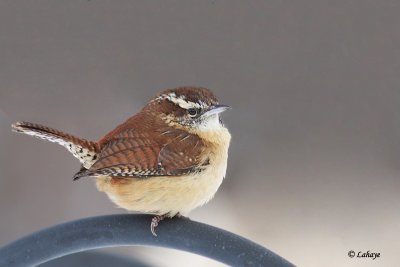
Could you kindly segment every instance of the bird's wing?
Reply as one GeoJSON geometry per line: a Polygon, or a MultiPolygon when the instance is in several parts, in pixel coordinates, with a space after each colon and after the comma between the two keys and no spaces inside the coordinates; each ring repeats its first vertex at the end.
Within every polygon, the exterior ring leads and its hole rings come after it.
{"type": "Polygon", "coordinates": [[[181,175],[195,171],[200,171],[204,165],[208,165],[208,158],[204,158],[204,145],[202,140],[196,135],[190,134],[183,131],[180,134],[170,142],[164,145],[161,150],[158,157],[158,164],[165,170],[167,175],[174,175],[176,176],[181,175]]]}
{"type": "Polygon", "coordinates": [[[95,176],[128,177],[174,176],[179,176],[187,173],[201,170],[202,166],[208,163],[206,159],[201,158],[203,146],[199,137],[181,130],[163,131],[159,131],[159,133],[138,131],[134,129],[126,129],[108,141],[103,147],[96,162],[87,170],[82,170],[75,175],[73,179],[78,179],[85,176],[95,176]]]}

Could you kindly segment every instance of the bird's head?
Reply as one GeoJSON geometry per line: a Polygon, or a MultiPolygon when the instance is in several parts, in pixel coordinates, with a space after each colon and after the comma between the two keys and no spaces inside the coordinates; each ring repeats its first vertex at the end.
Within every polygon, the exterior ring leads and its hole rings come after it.
{"type": "Polygon", "coordinates": [[[192,132],[201,131],[211,131],[220,129],[223,125],[220,117],[220,113],[230,108],[229,106],[219,104],[217,99],[213,92],[208,89],[199,87],[178,87],[180,88],[170,89],[163,91],[153,98],[145,108],[149,110],[154,114],[161,117],[168,124],[175,127],[188,130],[192,132]]]}

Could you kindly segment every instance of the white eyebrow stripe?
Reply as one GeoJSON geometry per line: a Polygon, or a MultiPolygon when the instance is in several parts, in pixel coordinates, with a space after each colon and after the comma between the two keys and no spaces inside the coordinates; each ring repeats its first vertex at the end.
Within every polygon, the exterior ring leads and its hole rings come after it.
{"type": "Polygon", "coordinates": [[[161,95],[156,99],[154,100],[161,100],[166,99],[178,105],[182,108],[186,109],[193,108],[199,108],[197,109],[203,108],[207,108],[208,106],[206,103],[200,100],[199,103],[197,103],[190,101],[185,100],[185,96],[181,95],[182,96],[177,97],[175,93],[168,93],[170,94],[165,94],[161,95]]]}
{"type": "Polygon", "coordinates": [[[186,109],[193,108],[201,108],[200,104],[189,101],[187,101],[181,98],[169,98],[170,101],[178,105],[182,108],[186,109]]]}

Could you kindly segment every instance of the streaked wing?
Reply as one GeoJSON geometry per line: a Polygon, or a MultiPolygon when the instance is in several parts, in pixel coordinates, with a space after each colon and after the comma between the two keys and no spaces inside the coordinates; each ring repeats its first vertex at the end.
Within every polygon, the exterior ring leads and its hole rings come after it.
{"type": "Polygon", "coordinates": [[[199,170],[204,163],[201,161],[205,161],[201,157],[204,147],[200,138],[196,135],[190,134],[183,132],[162,148],[159,154],[158,163],[161,165],[168,175],[180,175],[194,171],[199,170]]]}
{"type": "Polygon", "coordinates": [[[134,129],[128,129],[122,131],[107,143],[105,144],[100,153],[98,160],[93,164],[89,170],[84,170],[76,175],[75,179],[85,176],[94,176],[105,175],[115,177],[139,177],[162,176],[178,176],[190,172],[197,171],[202,166],[202,160],[200,157],[202,150],[201,139],[196,135],[190,134],[184,131],[173,129],[175,130],[156,133],[157,132],[141,132],[134,129]]]}

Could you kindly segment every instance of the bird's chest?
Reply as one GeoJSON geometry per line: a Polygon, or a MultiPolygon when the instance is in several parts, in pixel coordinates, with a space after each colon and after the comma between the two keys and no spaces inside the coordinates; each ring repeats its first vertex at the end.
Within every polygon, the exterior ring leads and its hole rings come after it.
{"type": "MultiPolygon", "coordinates": [[[[221,184],[226,174],[228,154],[228,150],[230,139],[230,135],[228,131],[222,131],[211,136],[207,136],[210,141],[205,153],[209,163],[201,172],[186,176],[174,177],[177,183],[170,186],[175,188],[169,192],[180,192],[177,194],[173,193],[168,195],[167,198],[171,196],[171,209],[173,205],[181,213],[186,213],[193,209],[206,203],[213,197],[221,184]]],[[[173,180],[170,181],[172,184],[173,180]]]]}
{"type": "Polygon", "coordinates": [[[181,213],[185,213],[196,207],[204,204],[212,198],[220,186],[225,176],[227,165],[227,153],[219,150],[217,154],[215,151],[209,154],[209,164],[201,172],[183,177],[179,177],[179,181],[176,185],[181,195],[181,199],[178,201],[182,202],[182,209],[181,213]]]}

